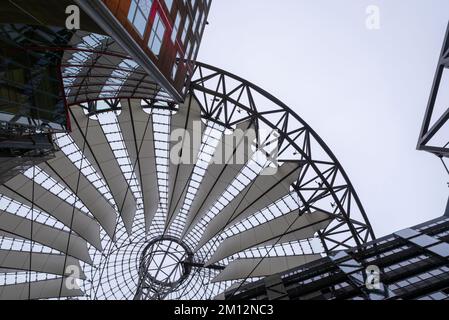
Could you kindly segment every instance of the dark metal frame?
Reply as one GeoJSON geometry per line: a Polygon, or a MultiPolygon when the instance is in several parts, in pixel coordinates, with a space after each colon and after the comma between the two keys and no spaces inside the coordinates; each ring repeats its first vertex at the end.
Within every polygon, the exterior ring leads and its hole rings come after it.
{"type": "MultiPolygon", "coordinates": [[[[303,165],[298,181],[293,187],[297,192],[304,205],[299,211],[299,215],[316,210],[326,211],[334,220],[326,229],[319,233],[325,252],[330,254],[338,250],[347,249],[360,246],[375,239],[372,227],[357,195],[343,168],[329,148],[312,128],[288,107],[279,100],[255,85],[223,70],[201,63],[196,63],[195,70],[190,86],[190,92],[200,103],[202,110],[203,118],[220,124],[230,129],[245,120],[252,120],[258,130],[265,126],[272,130],[279,130],[280,137],[279,146],[279,162],[297,161],[303,165]],[[259,110],[260,105],[256,96],[263,97],[272,106],[270,110],[259,110]],[[327,211],[322,207],[326,200],[330,202],[327,211]],[[213,87],[209,82],[214,82],[213,87]]],[[[192,274],[197,274],[204,269],[204,262],[195,259],[193,263],[186,265],[193,268],[192,274]]],[[[110,110],[103,110],[99,112],[105,112],[121,109],[120,99],[107,99],[110,110]]],[[[216,245],[216,241],[203,249],[208,252],[202,255],[206,258],[216,245]]],[[[152,99],[144,100],[148,108],[152,108],[157,101],[152,99]]],[[[98,113],[87,104],[90,114],[98,113]]],[[[211,267],[221,270],[224,266],[218,265],[211,267]]],[[[167,108],[175,108],[172,102],[167,108]]],[[[164,295],[171,293],[168,288],[164,295]]],[[[137,296],[141,299],[141,295],[137,292],[137,296]]],[[[259,136],[257,141],[262,142],[259,136]]],[[[185,285],[184,290],[189,287],[185,285]]]]}
{"type": "MultiPolygon", "coordinates": [[[[398,235],[393,234],[364,245],[362,250],[353,249],[342,253],[336,258],[326,257],[322,259],[278,275],[281,279],[281,284],[288,289],[288,298],[294,300],[312,299],[323,300],[363,299],[368,300],[403,300],[418,299],[424,296],[443,290],[447,291],[449,284],[449,278],[447,272],[433,278],[423,277],[412,284],[408,279],[428,273],[441,267],[448,266],[448,259],[441,256],[432,251],[398,235]],[[374,265],[380,268],[379,280],[381,285],[381,290],[368,290],[365,284],[368,265],[374,265]],[[406,266],[392,269],[391,266],[402,264],[408,262],[406,266]],[[424,254],[428,257],[421,260],[415,259],[424,254]],[[350,281],[355,276],[362,281],[350,281]]],[[[270,289],[263,280],[243,286],[237,293],[230,290],[223,296],[228,300],[271,299],[268,294],[270,289]]],[[[449,243],[449,236],[443,235],[449,228],[449,223],[445,217],[433,220],[412,228],[412,231],[416,232],[415,238],[424,235],[435,238],[437,242],[449,243]]]]}
{"type": "MultiPolygon", "coordinates": [[[[16,52],[20,55],[24,55],[38,57],[48,65],[52,65],[59,70],[62,52],[54,52],[43,49],[50,45],[61,47],[65,46],[68,42],[73,33],[62,28],[56,29],[52,29],[47,27],[18,24],[3,24],[0,26],[1,42],[5,45],[10,46],[10,50],[16,52]]],[[[61,123],[54,123],[48,120],[39,119],[40,110],[38,106],[23,103],[19,104],[15,103],[20,107],[34,112],[38,115],[34,118],[30,115],[23,114],[17,115],[10,121],[0,121],[0,134],[14,134],[19,131],[33,134],[33,131],[47,132],[50,133],[67,131],[67,126],[61,123]],[[22,123],[17,121],[22,119],[22,123]],[[27,124],[23,123],[25,119],[27,124]]],[[[58,98],[65,109],[63,87],[60,85],[58,98]]],[[[2,85],[16,86],[17,84],[6,79],[1,79],[2,85]]],[[[52,80],[56,83],[60,83],[59,74],[55,74],[52,80]]],[[[58,112],[55,109],[54,116],[63,116],[64,110],[58,112]]],[[[32,80],[29,80],[29,84],[34,93],[35,89],[32,84],[32,80]]],[[[17,62],[13,61],[12,63],[18,66],[17,62]]],[[[9,63],[7,58],[2,58],[9,63]]],[[[28,69],[25,65],[22,69],[28,69]]],[[[51,96],[50,92],[45,95],[51,96]]],[[[8,103],[11,101],[5,99],[8,103]]]]}
{"type": "Polygon", "coordinates": [[[422,127],[419,138],[417,149],[429,152],[434,154],[441,158],[445,157],[449,157],[449,137],[447,144],[438,146],[429,145],[430,141],[449,120],[449,106],[439,119],[431,126],[431,121],[433,114],[439,91],[441,88],[441,82],[445,69],[449,69],[449,26],[448,26],[445,37],[433,83],[431,92],[426,111],[422,127]]]}
{"type": "Polygon", "coordinates": [[[177,101],[182,101],[182,97],[180,94],[174,87],[165,77],[162,73],[148,57],[144,50],[139,46],[135,40],[130,37],[128,32],[119,22],[107,6],[101,0],[83,1],[76,0],[76,3],[100,25],[102,29],[106,31],[110,35],[119,43],[122,48],[128,52],[132,52],[134,60],[140,64],[148,74],[152,74],[165,90],[177,101]]]}
{"type": "MultiPolygon", "coordinates": [[[[255,85],[223,70],[197,62],[190,86],[190,92],[199,101],[202,108],[203,118],[221,124],[227,128],[231,128],[245,120],[252,120],[257,130],[266,127],[271,130],[277,130],[280,135],[279,146],[279,162],[297,161],[303,165],[298,181],[293,187],[303,204],[298,212],[299,216],[307,212],[318,210],[327,212],[334,221],[329,227],[319,233],[325,252],[329,254],[337,250],[360,246],[376,238],[371,225],[359,199],[346,173],[330,149],[310,126],[281,101],[255,85]],[[259,102],[261,98],[272,108],[263,111],[264,104],[259,102]]],[[[104,112],[120,109],[120,99],[140,99],[137,95],[131,94],[125,97],[106,98],[89,101],[76,101],[77,103],[83,102],[91,114],[96,113],[95,103],[100,100],[105,102],[111,109],[99,111],[104,112]]],[[[205,261],[195,261],[187,263],[186,267],[195,269],[192,273],[197,274],[208,268],[203,265],[205,261]]],[[[156,97],[147,97],[144,101],[149,109],[157,102],[156,97]]],[[[174,108],[174,102],[170,101],[167,108],[174,108]]],[[[212,266],[212,269],[221,270],[223,266],[212,266]]],[[[88,145],[87,141],[82,147],[83,152],[88,145]]],[[[216,243],[206,249],[210,252],[216,243]]],[[[202,259],[206,259],[208,254],[204,254],[202,259]]],[[[79,128],[82,133],[85,128],[79,128]]],[[[262,142],[259,136],[257,141],[262,142]]],[[[189,287],[185,286],[184,291],[189,287]]]]}
{"type": "MultiPolygon", "coordinates": [[[[140,300],[155,299],[162,300],[168,294],[178,288],[178,286],[188,278],[192,270],[192,266],[194,255],[188,246],[178,239],[167,236],[162,236],[150,241],[141,254],[141,261],[139,271],[139,282],[135,300],[140,300]],[[159,251],[161,242],[172,242],[177,244],[183,248],[185,252],[184,254],[178,262],[183,271],[179,279],[174,282],[170,282],[170,278],[173,274],[167,275],[167,281],[161,281],[156,278],[156,276],[152,276],[149,271],[150,261],[155,258],[152,256],[159,251]]],[[[157,272],[159,275],[164,264],[164,262],[167,256],[172,254],[169,252],[164,252],[164,255],[160,264],[160,268],[157,272]]],[[[175,268],[174,266],[172,273],[174,272],[175,268]]]]}
{"type": "Polygon", "coordinates": [[[372,227],[357,194],[346,173],[341,165],[330,149],[313,129],[301,118],[282,102],[259,87],[235,75],[212,66],[196,62],[195,72],[191,84],[191,91],[201,102],[205,118],[215,121],[229,128],[245,120],[254,119],[257,128],[263,125],[273,130],[279,129],[280,138],[279,147],[279,162],[290,161],[292,156],[305,164],[297,184],[294,187],[304,204],[303,212],[316,209],[314,203],[326,198],[332,199],[331,207],[335,210],[326,212],[338,221],[319,234],[327,254],[336,250],[358,246],[375,239],[372,227]],[[264,106],[257,104],[256,96],[263,97],[271,106],[270,110],[262,111],[257,109],[264,106]],[[318,155],[318,150],[325,153],[325,161],[322,154],[318,155]],[[208,82],[212,82],[217,86],[211,87],[208,82]],[[360,215],[355,219],[356,212],[360,215]]]}

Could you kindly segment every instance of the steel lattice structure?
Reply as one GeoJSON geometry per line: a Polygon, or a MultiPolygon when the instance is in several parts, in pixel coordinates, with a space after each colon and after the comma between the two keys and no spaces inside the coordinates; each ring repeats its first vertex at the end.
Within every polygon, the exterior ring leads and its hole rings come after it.
{"type": "Polygon", "coordinates": [[[447,159],[449,156],[449,141],[447,135],[448,131],[449,109],[447,105],[447,101],[440,101],[440,98],[446,93],[441,91],[447,83],[445,73],[449,67],[449,26],[448,26],[439,59],[433,83],[418,142],[418,150],[430,152],[440,158],[448,175],[449,173],[449,168],[447,163],[447,159]]]}
{"type": "MultiPolygon", "coordinates": [[[[110,62],[113,70],[96,83],[93,77],[104,55],[93,52],[78,68],[73,61],[61,65],[69,109],[72,132],[56,134],[54,138],[59,149],[54,158],[17,176],[0,187],[0,297],[25,299],[56,298],[107,299],[210,299],[230,288],[315,260],[332,252],[360,245],[374,239],[372,228],[356,193],[341,165],[315,131],[281,101],[249,82],[217,68],[197,62],[185,102],[177,104],[159,95],[158,87],[147,96],[140,96],[137,89],[131,92],[127,89],[137,84],[138,67],[125,57],[110,62]],[[254,130],[253,153],[245,154],[244,163],[232,163],[231,158],[220,164],[210,163],[229,135],[242,144],[244,140],[236,134],[238,128],[245,133],[254,130]],[[177,143],[169,138],[178,129],[201,137],[199,145],[181,143],[180,153],[170,154],[177,143]],[[190,163],[176,163],[172,159],[187,154],[192,155],[190,163]],[[130,71],[118,77],[125,59],[130,71]],[[109,84],[109,78],[121,78],[120,83],[109,84]],[[111,96],[103,89],[109,86],[115,87],[111,96]],[[278,150],[276,159],[271,158],[273,146],[278,150]],[[273,174],[265,175],[266,170],[276,168],[273,174]]],[[[75,55],[65,50],[63,61],[72,61],[75,55]]],[[[138,89],[146,82],[142,74],[138,89]]]]}

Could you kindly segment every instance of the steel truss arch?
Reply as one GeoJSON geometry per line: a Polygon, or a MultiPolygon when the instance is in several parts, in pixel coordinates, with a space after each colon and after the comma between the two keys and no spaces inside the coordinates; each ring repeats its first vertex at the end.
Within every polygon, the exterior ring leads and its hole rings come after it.
{"type": "MultiPolygon", "coordinates": [[[[10,274],[11,281],[0,284],[0,299],[4,291],[11,296],[29,286],[29,297],[40,298],[125,299],[210,299],[232,287],[314,261],[322,256],[369,242],[375,238],[370,222],[346,173],[330,149],[313,129],[295,112],[275,97],[248,81],[215,67],[196,62],[185,102],[179,104],[161,98],[157,90],[147,95],[121,90],[115,95],[101,96],[104,86],[93,82],[85,88],[97,88],[97,93],[69,101],[73,132],[67,135],[57,134],[55,140],[61,149],[53,160],[27,171],[0,187],[0,255],[15,258],[0,260],[0,273],[10,274]],[[254,128],[256,136],[255,150],[263,152],[264,164],[253,161],[250,154],[243,164],[206,164],[208,157],[212,158],[225,137],[241,129],[246,132],[254,128]],[[183,145],[181,149],[193,155],[194,161],[189,164],[175,164],[170,161],[170,151],[173,145],[169,135],[178,129],[201,134],[201,148],[183,145]],[[62,290],[66,275],[60,267],[66,267],[68,258],[72,264],[81,266],[83,286],[76,292],[62,290]],[[45,253],[52,264],[39,265],[28,261],[45,253]],[[48,232],[35,234],[24,228],[16,230],[20,225],[32,226],[48,232]],[[269,177],[261,173],[270,166],[277,164],[277,171],[269,177]],[[265,147],[274,145],[278,151],[274,160],[265,147]],[[31,296],[33,287],[45,291],[45,296],[31,296]],[[21,253],[15,252],[18,245],[28,250],[21,253]],[[29,268],[19,267],[23,261],[29,262],[29,268]],[[200,121],[199,130],[193,127],[193,121],[200,121]],[[20,206],[21,217],[12,209],[20,206]],[[57,243],[52,242],[51,236],[59,238],[57,243]],[[81,221],[90,226],[85,231],[81,221]],[[17,190],[20,196],[10,190],[17,190]]],[[[73,75],[66,75],[67,92],[79,88],[67,78],[79,76],[75,68],[73,75]]],[[[100,68],[95,64],[87,68],[92,75],[100,68]]],[[[122,60],[112,60],[111,67],[119,67],[122,60]]]]}
{"type": "MultiPolygon", "coordinates": [[[[328,253],[342,247],[351,248],[375,239],[375,235],[367,215],[355,190],[348,176],[339,161],[319,135],[296,113],[280,100],[258,86],[231,73],[206,64],[197,62],[191,85],[191,90],[195,96],[203,98],[203,111],[208,119],[212,119],[229,128],[242,121],[255,118],[267,125],[272,129],[281,128],[280,150],[285,152],[289,148],[288,144],[296,150],[301,156],[300,160],[304,160],[316,173],[318,178],[324,183],[326,189],[332,194],[332,199],[336,202],[331,206],[340,211],[340,217],[344,222],[339,226],[334,226],[320,234],[324,241],[334,242],[334,246],[325,245],[328,253]],[[331,237],[342,232],[343,223],[353,236],[346,239],[352,244],[346,244],[346,241],[337,242],[331,237]],[[311,147],[314,143],[310,140],[315,140],[319,148],[323,149],[328,159],[324,161],[317,159],[313,156],[311,147]],[[263,111],[258,110],[253,91],[269,102],[272,108],[263,111]],[[322,172],[319,167],[323,165],[331,167],[334,169],[322,172]],[[359,220],[351,218],[352,211],[360,214],[359,220]],[[241,101],[246,90],[248,105],[241,101]],[[232,89],[225,84],[227,80],[232,83],[232,89]],[[343,183],[338,183],[336,178],[340,175],[343,183]],[[211,105],[205,98],[206,94],[210,96],[211,105]],[[275,124],[271,119],[275,116],[279,119],[275,124]],[[215,82],[216,88],[211,87],[209,82],[215,82]],[[337,197],[341,192],[345,194],[344,198],[337,197]],[[239,93],[236,100],[235,93],[239,93]],[[242,109],[246,114],[241,114],[242,109]],[[240,112],[236,112],[240,107],[240,112]]],[[[301,184],[299,180],[295,187],[297,192],[301,194],[301,184]]],[[[337,219],[339,214],[332,212],[337,219]]]]}

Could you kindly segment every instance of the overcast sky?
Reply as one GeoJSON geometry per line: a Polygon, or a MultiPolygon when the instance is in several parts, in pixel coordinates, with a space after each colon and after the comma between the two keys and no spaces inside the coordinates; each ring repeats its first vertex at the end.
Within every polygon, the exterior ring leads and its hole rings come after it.
{"type": "Polygon", "coordinates": [[[198,59],[236,74],[256,84],[281,99],[310,124],[331,148],[346,170],[358,193],[378,237],[441,216],[447,203],[449,177],[436,157],[416,150],[418,136],[449,17],[449,0],[387,0],[383,1],[343,0],[213,0],[210,17],[198,59]],[[373,5],[378,6],[380,15],[380,30],[370,30],[366,27],[367,7],[373,5]]]}

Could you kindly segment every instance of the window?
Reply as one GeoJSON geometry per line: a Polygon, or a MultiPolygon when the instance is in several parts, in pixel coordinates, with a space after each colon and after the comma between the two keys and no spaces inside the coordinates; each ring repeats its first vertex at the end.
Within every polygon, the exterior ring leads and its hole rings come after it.
{"type": "Polygon", "coordinates": [[[131,0],[131,4],[130,9],[128,15],[128,19],[133,25],[143,38],[145,31],[148,20],[153,2],[152,0],[131,0]]]}
{"type": "Polygon", "coordinates": [[[442,243],[435,246],[428,248],[430,251],[444,258],[449,258],[449,244],[445,243],[442,243]]]}
{"type": "Polygon", "coordinates": [[[166,0],[165,3],[167,7],[169,12],[171,11],[173,4],[173,0],[166,0]]]}
{"type": "Polygon", "coordinates": [[[186,48],[185,55],[186,59],[190,59],[190,56],[191,52],[190,54],[191,48],[191,42],[189,41],[186,48]]]}
{"type": "Polygon", "coordinates": [[[198,23],[195,30],[197,32],[201,35],[201,31],[202,33],[204,23],[203,22],[203,18],[205,18],[205,14],[201,14],[203,15],[200,15],[200,17],[198,21],[198,23]]]}
{"type": "Polygon", "coordinates": [[[158,12],[156,15],[153,23],[149,40],[148,45],[150,49],[155,55],[159,55],[163,40],[166,28],[158,12]]]}
{"type": "Polygon", "coordinates": [[[172,72],[172,74],[171,75],[173,80],[175,80],[177,74],[178,68],[178,63],[181,63],[180,60],[179,52],[176,56],[176,59],[173,65],[172,72]]]}
{"type": "Polygon", "coordinates": [[[179,31],[180,21],[181,23],[181,17],[179,13],[178,13],[176,17],[176,19],[173,27],[171,39],[174,44],[176,41],[177,36],[179,31]]]}
{"type": "Polygon", "coordinates": [[[182,42],[185,43],[188,31],[188,30],[190,27],[190,20],[189,16],[186,16],[186,20],[185,22],[183,31],[182,36],[182,42]]]}
{"type": "Polygon", "coordinates": [[[421,235],[421,236],[408,240],[415,244],[421,247],[427,247],[431,245],[433,245],[439,242],[439,241],[429,236],[425,235],[421,235]]]}
{"type": "Polygon", "coordinates": [[[199,28],[198,33],[201,35],[203,33],[205,26],[206,14],[203,14],[200,20],[199,24],[199,28]]]}
{"type": "Polygon", "coordinates": [[[196,41],[195,43],[192,50],[192,60],[195,60],[196,58],[198,44],[196,41]]]}
{"type": "Polygon", "coordinates": [[[198,27],[199,22],[201,13],[200,12],[198,9],[195,15],[193,27],[193,32],[195,33],[198,27]]]}
{"type": "Polygon", "coordinates": [[[395,233],[395,235],[399,237],[408,240],[406,239],[410,239],[416,237],[420,235],[420,233],[412,229],[405,229],[395,233]]]}

